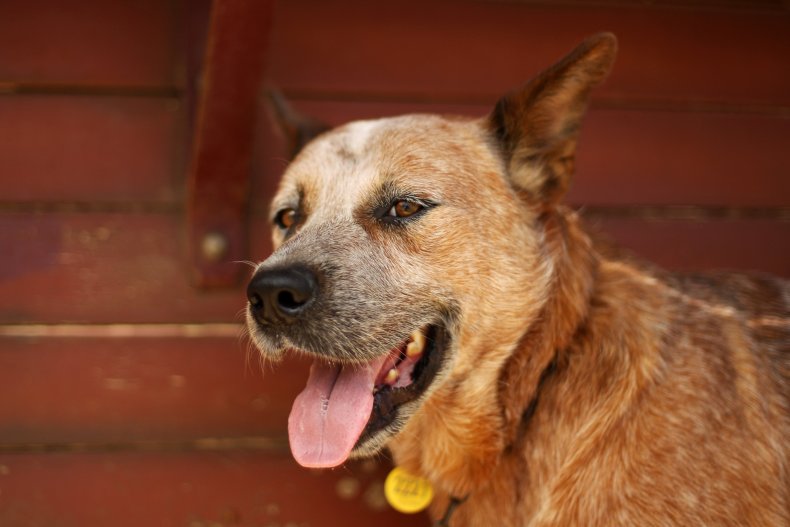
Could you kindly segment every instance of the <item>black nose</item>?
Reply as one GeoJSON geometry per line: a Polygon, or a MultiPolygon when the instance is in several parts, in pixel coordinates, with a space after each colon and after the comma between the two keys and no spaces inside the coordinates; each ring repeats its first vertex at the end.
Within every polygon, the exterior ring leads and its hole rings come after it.
{"type": "Polygon", "coordinates": [[[315,298],[318,288],[315,276],[311,271],[303,268],[285,268],[262,271],[255,274],[247,287],[247,294],[252,312],[258,322],[270,325],[280,325],[293,323],[307,308],[315,298]]]}

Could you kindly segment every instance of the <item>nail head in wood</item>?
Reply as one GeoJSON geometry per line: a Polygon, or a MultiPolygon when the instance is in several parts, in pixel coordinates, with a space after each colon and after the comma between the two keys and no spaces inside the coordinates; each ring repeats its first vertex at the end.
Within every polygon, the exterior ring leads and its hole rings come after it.
{"type": "Polygon", "coordinates": [[[201,242],[201,254],[206,261],[214,263],[221,261],[227,254],[230,246],[228,239],[224,234],[217,232],[210,232],[205,234],[201,242]]]}

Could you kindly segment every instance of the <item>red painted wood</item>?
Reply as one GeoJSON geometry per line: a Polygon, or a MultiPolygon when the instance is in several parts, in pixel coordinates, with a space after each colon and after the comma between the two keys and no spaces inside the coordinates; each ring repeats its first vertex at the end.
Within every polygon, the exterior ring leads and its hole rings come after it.
{"type": "Polygon", "coordinates": [[[266,436],[285,442],[287,419],[293,401],[306,382],[308,361],[292,358],[277,366],[261,367],[259,354],[242,338],[6,338],[0,340],[0,384],[3,395],[0,399],[0,444],[93,442],[102,444],[147,441],[181,442],[204,438],[266,436]]]}
{"type": "Polygon", "coordinates": [[[173,86],[176,77],[177,47],[176,2],[157,0],[124,1],[84,0],[66,3],[58,0],[3,0],[0,4],[0,82],[19,82],[52,85],[124,86],[129,87],[173,86]]]}
{"type": "Polygon", "coordinates": [[[577,175],[567,200],[573,203],[601,205],[622,204],[687,204],[765,207],[790,206],[790,157],[781,154],[790,140],[790,119],[773,117],[728,114],[622,111],[601,111],[591,111],[583,127],[578,153],[577,175]]]}
{"type": "MultiPolygon", "coordinates": [[[[245,304],[243,284],[234,290],[205,293],[194,291],[184,270],[180,221],[178,217],[166,215],[58,214],[2,214],[0,218],[0,246],[11,248],[0,261],[0,320],[7,322],[195,322],[232,321],[245,304]]],[[[605,223],[616,239],[673,268],[731,267],[737,269],[756,268],[788,276],[790,223],[777,221],[714,221],[710,222],[676,221],[649,222],[636,220],[613,219],[605,223]]],[[[262,259],[269,249],[269,235],[267,223],[262,220],[252,225],[252,260],[262,259]]]]}
{"type": "MultiPolygon", "coordinates": [[[[593,108],[584,123],[581,134],[577,162],[577,175],[566,200],[577,205],[627,205],[688,204],[766,207],[790,205],[790,157],[783,155],[790,135],[790,119],[758,115],[620,110],[593,108]]],[[[485,105],[341,102],[312,102],[297,100],[292,103],[301,112],[335,125],[352,120],[412,113],[439,113],[484,116],[491,110],[485,105]]],[[[268,152],[261,153],[265,178],[278,180],[285,167],[281,157],[268,152]]],[[[273,186],[262,185],[263,192],[257,194],[256,203],[267,203],[273,186]]]]}
{"type": "Polygon", "coordinates": [[[660,8],[558,6],[513,2],[404,1],[384,4],[355,0],[328,3],[317,0],[278,2],[272,41],[270,82],[287,91],[322,96],[325,91],[378,97],[384,94],[444,98],[470,98],[494,101],[502,91],[518,85],[559,58],[589,34],[604,30],[613,31],[620,39],[620,53],[613,75],[599,93],[598,97],[769,103],[787,105],[790,101],[790,69],[786,67],[790,49],[790,18],[787,14],[660,8]]]}
{"type": "Polygon", "coordinates": [[[183,178],[180,174],[183,112],[176,99],[108,97],[101,98],[53,96],[0,97],[0,180],[2,184],[1,201],[149,202],[171,203],[182,194],[183,178]]]}
{"type": "MultiPolygon", "coordinates": [[[[271,54],[273,82],[293,90],[440,94],[496,96],[501,90],[519,83],[564,52],[586,34],[605,29],[615,31],[621,38],[620,60],[608,92],[613,95],[633,92],[639,96],[773,102],[787,104],[790,91],[784,60],[788,53],[787,14],[660,8],[554,6],[500,2],[401,2],[387,7],[351,0],[328,4],[311,0],[278,2],[271,54]]],[[[6,0],[0,7],[0,80],[56,84],[135,86],[172,85],[178,57],[179,9],[173,2],[104,2],[89,0],[68,6],[53,0],[6,0]]]]}
{"type": "MultiPolygon", "coordinates": [[[[578,158],[578,173],[568,199],[573,203],[601,205],[662,204],[686,204],[752,206],[788,206],[790,193],[790,158],[781,154],[790,134],[790,120],[764,116],[729,114],[610,110],[592,109],[583,127],[578,158]]],[[[28,97],[0,98],[0,120],[8,125],[0,128],[0,172],[4,176],[2,201],[45,201],[174,203],[183,192],[181,139],[184,110],[173,100],[116,98],[28,97]]],[[[420,112],[484,115],[489,109],[483,105],[308,102],[296,100],[294,105],[301,111],[335,124],[355,119],[420,112]]],[[[255,208],[265,209],[286,164],[284,146],[277,141],[268,116],[259,113],[258,160],[255,166],[255,208]]]]}
{"type": "Polygon", "coordinates": [[[424,515],[402,515],[382,506],[378,491],[384,476],[383,469],[345,468],[319,473],[298,467],[290,459],[257,453],[169,453],[0,455],[0,526],[40,525],[136,527],[142,525],[161,527],[206,527],[311,526],[392,527],[399,525],[428,526],[424,515]],[[338,496],[338,484],[354,490],[346,500],[338,496]]]}
{"type": "MultiPolygon", "coordinates": [[[[0,320],[11,322],[43,320],[69,322],[101,322],[232,321],[247,301],[241,288],[230,291],[199,292],[192,287],[187,260],[184,255],[185,241],[183,219],[179,214],[19,214],[0,214],[0,247],[9,248],[0,262],[0,320]]],[[[258,233],[251,243],[251,259],[262,258],[268,251],[269,233],[258,233]]],[[[240,263],[241,273],[247,272],[248,267],[240,263]]]]}
{"type": "Polygon", "coordinates": [[[202,287],[226,287],[234,285],[240,277],[239,267],[233,263],[246,258],[245,237],[246,233],[245,218],[257,103],[271,18],[272,2],[259,0],[215,0],[212,7],[192,148],[187,201],[188,242],[194,281],[202,287]],[[215,236],[225,244],[224,251],[208,258],[204,249],[206,236],[215,236]]]}
{"type": "Polygon", "coordinates": [[[636,219],[602,219],[592,222],[611,239],[643,258],[650,260],[668,269],[682,271],[697,271],[718,269],[751,271],[766,271],[786,278],[790,276],[790,226],[790,222],[777,222],[766,220],[745,220],[737,221],[723,220],[708,222],[678,221],[647,221],[636,219]]]}

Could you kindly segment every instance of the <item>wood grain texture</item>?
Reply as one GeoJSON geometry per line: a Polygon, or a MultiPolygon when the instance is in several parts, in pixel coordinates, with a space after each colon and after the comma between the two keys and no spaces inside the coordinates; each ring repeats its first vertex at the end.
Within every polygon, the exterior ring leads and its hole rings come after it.
{"type": "Polygon", "coordinates": [[[0,171],[3,189],[0,198],[4,202],[76,201],[172,203],[183,193],[183,176],[179,173],[183,163],[183,109],[177,99],[155,98],[40,96],[0,97],[0,171]]]}
{"type": "MultiPolygon", "coordinates": [[[[204,293],[192,288],[185,253],[185,231],[182,218],[177,214],[71,214],[67,213],[45,214],[0,214],[0,245],[9,249],[0,269],[0,318],[6,322],[39,321],[83,322],[189,322],[233,321],[246,301],[241,288],[204,293]]],[[[269,235],[254,240],[252,258],[259,259],[267,253],[269,235]]]]}
{"type": "Polygon", "coordinates": [[[779,207],[790,205],[790,160],[779,154],[790,135],[790,119],[760,116],[638,111],[592,110],[584,125],[578,151],[578,171],[567,200],[575,204],[618,205],[686,204],[767,207],[779,207]]]}
{"type": "Polygon", "coordinates": [[[121,86],[132,88],[174,85],[177,77],[179,27],[177,20],[176,2],[154,0],[122,1],[85,0],[78,2],[66,3],[55,0],[4,0],[0,5],[0,83],[44,85],[121,86]]]}
{"type": "Polygon", "coordinates": [[[272,21],[272,2],[268,0],[227,1],[215,0],[212,5],[211,14],[192,139],[187,186],[187,219],[189,251],[194,282],[201,287],[228,287],[236,284],[240,277],[239,268],[233,263],[246,257],[246,213],[250,182],[250,167],[256,124],[256,110],[261,79],[265,64],[265,50],[272,21]],[[212,236],[225,244],[221,253],[208,257],[203,249],[204,239],[212,236]]]}
{"type": "Polygon", "coordinates": [[[307,361],[290,360],[280,366],[261,366],[258,353],[250,350],[239,326],[239,338],[37,338],[0,340],[0,383],[3,387],[3,396],[0,400],[0,442],[5,447],[44,444],[66,445],[71,443],[126,444],[143,441],[186,442],[203,438],[231,438],[268,437],[285,444],[287,418],[293,400],[307,379],[307,361]]]}
{"type": "Polygon", "coordinates": [[[257,453],[226,452],[222,453],[171,453],[0,455],[0,525],[59,525],[66,526],[111,525],[119,527],[146,525],[166,527],[185,526],[194,527],[235,526],[239,527],[328,525],[393,527],[399,525],[428,526],[424,515],[407,516],[391,511],[382,500],[380,490],[386,469],[355,465],[332,471],[319,472],[302,469],[288,458],[257,453]]]}
{"type": "Polygon", "coordinates": [[[766,220],[724,220],[707,222],[701,221],[647,221],[638,219],[612,218],[590,222],[621,246],[630,250],[641,258],[649,260],[665,268],[680,271],[726,270],[767,272],[786,278],[790,277],[790,246],[787,242],[790,237],[790,222],[781,222],[766,220]]]}
{"type": "Polygon", "coordinates": [[[278,3],[272,43],[271,83],[289,92],[320,97],[326,92],[369,97],[417,97],[433,99],[472,100],[493,103],[503,91],[520,84],[562,56],[586,36],[604,30],[617,34],[621,46],[615,71],[596,97],[631,100],[705,101],[732,104],[790,104],[790,73],[785,63],[790,50],[790,18],[787,14],[678,9],[555,5],[505,2],[404,1],[382,5],[356,0],[329,3],[312,0],[278,3]]]}

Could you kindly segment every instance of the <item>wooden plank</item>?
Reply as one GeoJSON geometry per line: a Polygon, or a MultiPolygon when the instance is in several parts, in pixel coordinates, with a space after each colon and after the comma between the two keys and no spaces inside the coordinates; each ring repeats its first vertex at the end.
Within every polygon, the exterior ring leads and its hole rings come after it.
{"type": "Polygon", "coordinates": [[[3,188],[0,200],[5,201],[147,202],[169,203],[182,194],[183,178],[178,169],[183,165],[180,157],[183,147],[182,110],[176,99],[109,97],[98,98],[55,96],[0,97],[0,169],[3,188]]]}
{"type": "MultiPolygon", "coordinates": [[[[179,214],[147,214],[12,213],[0,215],[0,247],[9,248],[0,263],[0,321],[19,322],[40,320],[66,322],[194,322],[233,321],[246,301],[242,287],[202,294],[192,287],[184,254],[183,220],[179,214]]],[[[260,259],[267,253],[270,235],[255,231],[256,236],[251,240],[251,259],[260,259]]]]}
{"type": "Polygon", "coordinates": [[[0,384],[3,396],[0,400],[0,444],[6,448],[28,444],[70,445],[75,443],[122,444],[146,441],[185,442],[206,438],[239,438],[262,437],[272,438],[276,444],[285,445],[287,418],[294,399],[306,382],[308,361],[293,358],[280,365],[262,367],[258,353],[251,348],[238,325],[238,337],[164,338],[127,337],[119,338],[0,338],[0,384]]]}
{"type": "Polygon", "coordinates": [[[600,218],[590,222],[611,239],[641,257],[654,262],[668,269],[680,271],[694,271],[720,269],[746,271],[764,271],[788,278],[790,273],[790,222],[763,220],[725,220],[706,222],[668,221],[647,221],[639,219],[616,218],[606,219],[600,218]]]}
{"type": "Polygon", "coordinates": [[[790,49],[790,17],[786,14],[684,9],[539,5],[511,2],[401,1],[384,5],[358,0],[328,3],[315,0],[279,2],[272,40],[271,83],[295,95],[303,94],[321,98],[327,93],[364,95],[371,98],[412,96],[436,100],[443,97],[492,103],[503,91],[518,85],[565,54],[586,36],[605,29],[616,33],[620,41],[620,52],[614,73],[596,97],[618,100],[689,100],[735,104],[790,105],[790,68],[786,67],[790,49]]]}
{"type": "Polygon", "coordinates": [[[149,0],[131,1],[82,0],[78,3],[66,3],[56,0],[4,0],[0,4],[0,84],[71,85],[140,87],[171,86],[175,83],[178,30],[175,5],[172,1],[149,0]]]}
{"type": "Polygon", "coordinates": [[[187,187],[187,220],[189,252],[194,282],[202,287],[226,287],[236,284],[240,277],[240,268],[232,263],[246,257],[246,215],[250,182],[250,166],[254,140],[259,89],[265,64],[265,51],[272,19],[272,2],[260,0],[215,0],[212,7],[196,121],[194,127],[187,187]]]}
{"type": "Polygon", "coordinates": [[[681,204],[777,207],[790,205],[790,158],[782,153],[790,136],[790,119],[751,115],[678,113],[668,112],[594,110],[589,114],[580,139],[578,155],[578,172],[567,200],[573,203],[601,205],[620,204],[681,204]]]}
{"type": "MultiPolygon", "coordinates": [[[[765,11],[781,13],[786,9],[783,0],[650,0],[650,4],[644,3],[645,6],[656,6],[672,8],[687,8],[719,10],[758,11],[765,11]]],[[[554,3],[563,3],[567,5],[590,5],[594,6],[609,5],[615,5],[625,7],[634,7],[632,0],[561,0],[554,3]]],[[[511,1],[538,4],[542,0],[482,0],[486,1],[511,1]]]]}
{"type": "MultiPolygon", "coordinates": [[[[457,97],[491,97],[523,80],[560,55],[586,34],[608,27],[620,35],[622,46],[620,62],[608,92],[611,96],[633,93],[640,97],[691,98],[788,104],[788,81],[783,62],[788,50],[788,16],[775,13],[722,12],[618,7],[577,7],[498,3],[401,2],[386,8],[352,0],[330,6],[304,0],[279,3],[272,55],[272,81],[290,90],[433,94],[447,91],[457,97]],[[470,28],[474,28],[475,47],[468,46],[470,28]],[[407,26],[409,39],[402,38],[407,26]],[[418,21],[433,20],[429,26],[418,21]]],[[[169,2],[81,2],[79,6],[67,8],[51,0],[9,0],[0,7],[0,81],[99,86],[130,86],[173,85],[178,36],[177,9],[169,2]]]]}
{"type": "Polygon", "coordinates": [[[163,527],[270,526],[344,525],[350,527],[376,526],[393,527],[399,525],[428,526],[424,515],[402,515],[391,510],[382,500],[381,489],[385,469],[364,465],[320,472],[304,470],[287,458],[240,452],[228,453],[170,454],[166,453],[96,454],[0,455],[0,525],[111,525],[115,527],[159,526],[163,527]]]}
{"type": "MultiPolygon", "coordinates": [[[[577,205],[654,205],[681,204],[774,207],[790,206],[790,158],[784,154],[790,133],[790,119],[761,115],[646,111],[593,108],[583,124],[577,160],[577,173],[567,200],[577,205]]],[[[352,102],[322,102],[295,100],[292,105],[299,111],[333,125],[353,120],[412,113],[439,113],[484,116],[491,110],[483,105],[352,102]]],[[[261,170],[268,180],[278,180],[284,168],[282,157],[270,152],[261,154],[264,164],[261,170]]],[[[255,203],[268,203],[272,185],[261,185],[255,203]]]]}
{"type": "MultiPolygon", "coordinates": [[[[0,263],[0,318],[5,324],[42,321],[84,323],[136,322],[140,323],[233,321],[246,302],[243,288],[201,293],[192,288],[185,271],[180,217],[174,215],[118,214],[0,214],[0,247],[4,247],[4,256],[0,263]]],[[[612,219],[604,224],[617,240],[672,268],[684,269],[714,267],[741,269],[759,268],[786,276],[790,274],[787,241],[790,237],[790,222],[761,220],[712,221],[708,222],[664,221],[651,222],[633,219],[612,219]]],[[[252,260],[261,260],[269,251],[269,228],[264,220],[257,218],[251,228],[252,260]]]]}
{"type": "MultiPolygon", "coordinates": [[[[790,159],[783,154],[786,138],[790,136],[790,119],[753,115],[598,109],[591,110],[581,136],[577,175],[569,198],[572,203],[600,205],[663,204],[686,204],[752,206],[788,206],[790,159]]],[[[183,110],[175,99],[42,97],[0,98],[0,120],[8,125],[0,128],[0,171],[3,175],[2,201],[46,201],[174,204],[183,193],[182,156],[183,110]]],[[[478,116],[487,114],[487,105],[341,102],[318,102],[295,100],[296,109],[336,125],[350,120],[418,112],[434,112],[478,116]]],[[[263,110],[259,115],[258,156],[254,170],[255,204],[265,208],[285,166],[283,145],[279,143],[263,110]]]]}
{"type": "Polygon", "coordinates": [[[1,235],[4,247],[11,247],[10,257],[4,261],[2,267],[5,280],[0,286],[3,305],[0,311],[6,321],[19,320],[40,319],[76,322],[87,321],[105,322],[120,321],[136,322],[179,321],[197,316],[196,320],[231,319],[243,303],[240,296],[236,307],[232,307],[232,294],[208,295],[199,300],[188,284],[180,239],[181,231],[179,217],[150,215],[12,214],[3,217],[1,235]],[[41,287],[55,287],[56,291],[24,294],[41,287]]]}

